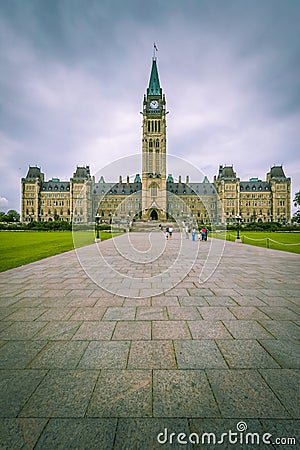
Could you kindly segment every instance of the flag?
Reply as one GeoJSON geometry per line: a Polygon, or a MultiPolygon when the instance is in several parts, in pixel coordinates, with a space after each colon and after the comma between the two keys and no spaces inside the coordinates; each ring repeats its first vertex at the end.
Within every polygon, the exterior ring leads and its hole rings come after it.
{"type": "Polygon", "coordinates": [[[158,51],[158,49],[155,43],[154,42],[154,47],[155,51],[158,51]]]}

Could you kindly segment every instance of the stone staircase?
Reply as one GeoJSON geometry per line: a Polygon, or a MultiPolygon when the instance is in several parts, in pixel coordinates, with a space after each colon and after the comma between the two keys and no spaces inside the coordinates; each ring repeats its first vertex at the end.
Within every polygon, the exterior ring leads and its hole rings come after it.
{"type": "Polygon", "coordinates": [[[172,224],[174,231],[179,231],[179,229],[177,223],[172,222],[148,221],[150,222],[139,221],[135,221],[137,222],[133,222],[130,231],[135,232],[160,232],[159,224],[160,225],[161,224],[164,230],[167,226],[172,224]]]}

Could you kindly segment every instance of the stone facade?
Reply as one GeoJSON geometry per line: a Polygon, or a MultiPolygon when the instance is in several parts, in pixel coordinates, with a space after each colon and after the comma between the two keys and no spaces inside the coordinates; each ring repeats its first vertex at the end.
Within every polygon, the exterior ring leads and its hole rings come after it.
{"type": "Polygon", "coordinates": [[[219,172],[211,183],[206,177],[200,182],[191,182],[188,175],[183,183],[180,174],[175,182],[172,174],[167,175],[166,144],[167,140],[166,131],[166,100],[159,82],[156,57],[153,57],[149,85],[143,99],[142,144],[142,171],[131,181],[128,176],[124,181],[121,176],[117,183],[107,183],[101,175],[99,182],[91,175],[89,166],[77,167],[70,181],[60,181],[57,177],[45,182],[45,176],[38,167],[29,167],[26,177],[22,179],[22,221],[26,223],[33,221],[52,221],[61,220],[77,223],[89,223],[94,221],[98,213],[102,222],[130,222],[134,220],[176,220],[180,222],[195,222],[199,224],[224,224],[234,222],[237,215],[241,215],[244,223],[277,221],[283,223],[289,222],[291,215],[291,180],[285,176],[282,166],[272,166],[264,181],[252,177],[249,181],[241,181],[234,170],[233,166],[219,166],[219,172]]]}

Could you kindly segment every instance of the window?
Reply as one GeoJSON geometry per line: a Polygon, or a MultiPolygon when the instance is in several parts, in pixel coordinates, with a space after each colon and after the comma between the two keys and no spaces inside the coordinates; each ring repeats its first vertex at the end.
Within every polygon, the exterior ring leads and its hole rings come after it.
{"type": "Polygon", "coordinates": [[[151,195],[152,197],[156,197],[157,195],[157,186],[154,182],[151,186],[151,195]]]}
{"type": "Polygon", "coordinates": [[[155,169],[158,174],[160,171],[160,159],[159,150],[156,150],[156,162],[155,160],[156,165],[156,169],[155,169]]]}
{"type": "Polygon", "coordinates": [[[153,171],[153,154],[152,150],[149,150],[149,159],[148,168],[148,172],[152,173],[153,171]]]}

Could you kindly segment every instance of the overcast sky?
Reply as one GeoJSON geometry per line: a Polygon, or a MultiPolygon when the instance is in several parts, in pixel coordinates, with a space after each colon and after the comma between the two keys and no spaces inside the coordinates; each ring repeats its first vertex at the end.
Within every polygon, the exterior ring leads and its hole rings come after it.
{"type": "MultiPolygon", "coordinates": [[[[0,210],[20,209],[20,178],[26,176],[29,165],[38,165],[45,174],[46,180],[56,177],[68,181],[77,165],[90,165],[92,174],[98,174],[101,168],[122,157],[141,152],[141,115],[143,95],[148,87],[154,41],[158,48],[158,67],[161,85],[166,95],[168,114],[168,153],[184,158],[199,168],[212,181],[220,164],[233,164],[238,176],[244,181],[254,176],[263,179],[273,164],[283,164],[286,175],[292,177],[292,194],[300,189],[300,101],[300,2],[295,0],[28,0],[0,0],[0,210]]],[[[105,181],[118,181],[117,172],[114,179],[105,181]]]]}

